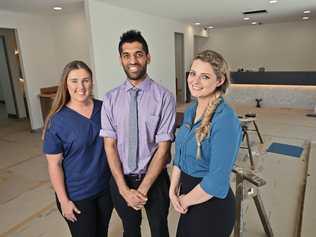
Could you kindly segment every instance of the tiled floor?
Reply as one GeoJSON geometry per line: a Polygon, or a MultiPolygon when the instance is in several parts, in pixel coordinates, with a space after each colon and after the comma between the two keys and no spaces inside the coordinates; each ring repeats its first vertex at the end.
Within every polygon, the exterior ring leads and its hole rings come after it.
{"type": "MultiPolygon", "coordinates": [[[[10,120],[1,115],[1,106],[0,108],[0,236],[21,237],[63,237],[70,236],[66,225],[55,207],[53,191],[48,180],[46,159],[41,155],[41,145],[40,134],[30,133],[29,121],[10,120]]],[[[257,113],[259,128],[263,135],[265,142],[264,146],[259,146],[255,134],[251,135],[252,144],[258,175],[267,181],[267,185],[262,188],[261,193],[275,236],[282,237],[293,237],[296,230],[301,192],[305,167],[305,153],[299,158],[292,157],[265,152],[265,148],[273,142],[278,142],[303,146],[307,140],[316,140],[316,118],[305,117],[305,113],[310,112],[305,110],[277,109],[258,109],[243,107],[235,107],[240,115],[251,111],[257,113]]],[[[245,207],[245,237],[265,236],[264,232],[253,202],[247,200],[245,207]]],[[[110,237],[120,237],[122,230],[120,221],[114,212],[110,225],[110,237]]],[[[171,207],[169,219],[170,236],[175,236],[175,232],[177,220],[177,215],[171,207]]],[[[238,162],[241,166],[248,167],[249,163],[246,151],[241,149],[238,162]]],[[[146,218],[143,220],[143,236],[150,236],[146,218]]],[[[234,178],[232,174],[232,187],[234,187],[234,178]]]]}

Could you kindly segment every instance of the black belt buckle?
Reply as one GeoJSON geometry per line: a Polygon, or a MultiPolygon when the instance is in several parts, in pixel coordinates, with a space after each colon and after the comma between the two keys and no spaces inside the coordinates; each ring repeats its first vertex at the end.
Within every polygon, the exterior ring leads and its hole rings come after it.
{"type": "Polygon", "coordinates": [[[142,180],[144,176],[144,174],[129,174],[128,177],[129,177],[135,181],[138,182],[142,180]]]}

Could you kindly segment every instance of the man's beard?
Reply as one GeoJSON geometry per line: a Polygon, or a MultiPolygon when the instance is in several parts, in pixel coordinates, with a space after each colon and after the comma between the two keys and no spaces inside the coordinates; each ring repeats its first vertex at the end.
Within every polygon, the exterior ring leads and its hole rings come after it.
{"type": "Polygon", "coordinates": [[[134,80],[139,80],[144,78],[147,72],[147,65],[144,65],[139,72],[140,73],[135,74],[131,73],[129,73],[128,68],[127,70],[124,66],[123,68],[125,72],[127,77],[129,78],[127,79],[134,80]]]}

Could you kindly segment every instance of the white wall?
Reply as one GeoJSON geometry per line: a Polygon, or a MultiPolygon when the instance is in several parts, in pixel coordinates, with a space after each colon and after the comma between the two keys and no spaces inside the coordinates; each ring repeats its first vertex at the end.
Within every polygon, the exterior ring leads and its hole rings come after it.
{"type": "Polygon", "coordinates": [[[270,24],[255,26],[246,26],[230,28],[217,29],[209,30],[209,39],[199,38],[196,42],[198,50],[211,49],[218,51],[224,55],[233,70],[240,68],[256,70],[260,67],[264,67],[269,71],[312,71],[316,70],[316,62],[315,58],[316,46],[316,21],[306,21],[286,23],[270,24]]]}
{"type": "Polygon", "coordinates": [[[89,62],[89,49],[87,31],[83,11],[66,15],[60,15],[52,17],[48,17],[4,11],[0,11],[0,27],[17,29],[18,37],[18,43],[21,54],[26,86],[26,94],[30,115],[31,125],[32,129],[39,129],[43,124],[39,99],[38,95],[41,87],[45,87],[58,84],[63,66],[70,61],[74,59],[80,59],[89,62]]]}
{"type": "Polygon", "coordinates": [[[57,61],[53,42],[53,35],[49,24],[49,20],[45,17],[2,11],[0,11],[0,27],[5,28],[12,28],[17,29],[18,37],[23,66],[25,79],[26,93],[30,115],[32,129],[36,129],[42,127],[42,122],[40,104],[38,96],[40,88],[52,84],[57,81],[58,77],[56,62],[57,61]]]}
{"type": "Polygon", "coordinates": [[[87,26],[87,22],[85,18],[84,9],[82,8],[81,10],[73,13],[51,17],[51,22],[53,33],[54,39],[54,44],[58,60],[57,61],[57,68],[60,74],[65,65],[71,61],[76,60],[81,60],[85,62],[90,66],[89,45],[89,39],[87,26]]]}
{"type": "Polygon", "coordinates": [[[187,69],[192,58],[193,52],[193,28],[169,19],[153,16],[131,10],[115,7],[100,1],[92,0],[86,2],[88,12],[92,46],[93,60],[97,86],[96,95],[101,99],[105,92],[119,85],[125,79],[125,75],[119,62],[118,44],[121,34],[126,31],[132,29],[136,29],[141,31],[149,46],[149,50],[152,57],[152,61],[148,68],[149,75],[156,81],[166,87],[175,94],[175,65],[174,32],[180,32],[184,33],[185,55],[185,64],[187,69]]]}

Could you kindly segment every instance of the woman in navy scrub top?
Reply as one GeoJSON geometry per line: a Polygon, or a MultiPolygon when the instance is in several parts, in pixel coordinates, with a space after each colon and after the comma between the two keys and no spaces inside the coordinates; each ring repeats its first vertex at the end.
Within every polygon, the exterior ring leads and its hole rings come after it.
{"type": "Polygon", "coordinates": [[[109,222],[113,208],[112,202],[110,197],[108,184],[110,173],[106,160],[103,141],[99,134],[101,123],[101,110],[102,102],[92,98],[92,73],[90,69],[84,62],[78,61],[73,61],[65,66],[57,94],[45,124],[43,136],[44,140],[43,149],[48,162],[48,169],[51,182],[56,194],[57,207],[67,222],[71,233],[73,237],[103,237],[107,236],[109,222]]]}
{"type": "Polygon", "coordinates": [[[177,230],[177,237],[229,237],[233,229],[235,220],[235,199],[229,183],[230,174],[239,150],[241,139],[241,129],[239,121],[233,110],[225,102],[222,96],[225,92],[229,84],[230,73],[227,64],[222,56],[214,51],[206,50],[195,57],[187,80],[191,94],[198,99],[185,111],[183,122],[176,136],[176,155],[172,175],[169,195],[175,210],[181,213],[177,230]]]}

